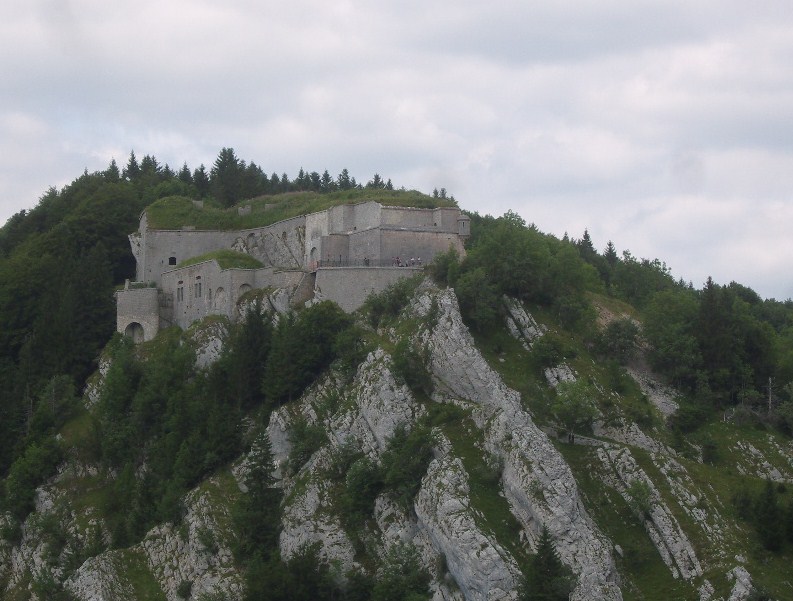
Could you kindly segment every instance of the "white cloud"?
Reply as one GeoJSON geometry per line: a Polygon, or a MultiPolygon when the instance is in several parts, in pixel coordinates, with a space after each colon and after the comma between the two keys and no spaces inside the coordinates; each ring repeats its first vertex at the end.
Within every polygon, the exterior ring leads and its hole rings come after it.
{"type": "Polygon", "coordinates": [[[792,296],[790,191],[793,180],[793,23],[787,2],[644,0],[567,0],[543,3],[428,0],[384,3],[373,0],[255,2],[251,0],[109,3],[96,0],[40,1],[7,6],[0,28],[0,149],[7,158],[0,167],[0,220],[32,204],[51,185],[64,185],[84,170],[102,170],[113,156],[123,166],[130,150],[155,156],[173,167],[210,165],[223,145],[268,170],[293,174],[301,167],[338,173],[344,166],[364,182],[376,171],[398,184],[425,190],[445,186],[467,209],[500,214],[512,208],[544,230],[578,236],[588,227],[599,248],[609,239],[639,256],[660,257],[679,275],[699,285],[709,273],[724,284],[734,278],[768,296],[792,296]]]}

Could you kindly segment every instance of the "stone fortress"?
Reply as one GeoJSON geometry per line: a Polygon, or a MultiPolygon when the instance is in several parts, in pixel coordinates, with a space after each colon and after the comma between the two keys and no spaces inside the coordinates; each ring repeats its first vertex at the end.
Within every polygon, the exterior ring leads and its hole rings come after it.
{"type": "Polygon", "coordinates": [[[265,226],[240,230],[199,230],[189,226],[174,230],[149,228],[146,211],[141,216],[139,230],[128,237],[137,263],[136,281],[117,292],[117,330],[139,341],[152,340],[160,329],[174,325],[184,328],[207,315],[221,315],[233,320],[237,317],[237,303],[248,291],[256,289],[278,289],[281,297],[293,307],[312,300],[333,300],[349,313],[358,308],[370,293],[379,292],[400,279],[413,275],[438,254],[453,248],[464,255],[463,243],[470,233],[470,219],[455,206],[431,209],[385,206],[372,200],[356,204],[340,205],[326,210],[296,217],[265,226]],[[264,265],[256,269],[233,268],[223,269],[215,258],[180,267],[182,262],[222,249],[241,251],[257,259],[264,265]]]}

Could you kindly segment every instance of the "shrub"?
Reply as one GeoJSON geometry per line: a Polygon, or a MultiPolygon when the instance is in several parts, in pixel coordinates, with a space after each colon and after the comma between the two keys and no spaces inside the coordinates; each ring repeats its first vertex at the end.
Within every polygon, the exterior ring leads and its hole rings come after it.
{"type": "Polygon", "coordinates": [[[413,348],[408,338],[402,338],[396,346],[392,355],[392,365],[394,374],[416,394],[431,395],[434,387],[432,376],[427,366],[429,360],[426,355],[419,352],[413,348]]]}
{"type": "Polygon", "coordinates": [[[304,417],[300,417],[294,421],[289,433],[289,440],[292,446],[287,463],[287,472],[294,475],[310,458],[322,445],[327,439],[327,435],[324,429],[321,425],[313,424],[309,424],[304,417]]]}
{"type": "Polygon", "coordinates": [[[413,501],[420,487],[421,481],[432,458],[432,450],[433,438],[430,430],[426,426],[417,425],[409,432],[404,424],[397,427],[382,458],[382,469],[384,488],[389,491],[392,497],[406,512],[412,508],[413,501]]]}
{"type": "Polygon", "coordinates": [[[187,599],[191,597],[193,581],[182,580],[177,587],[176,592],[177,596],[183,599],[187,599]]]}
{"type": "Polygon", "coordinates": [[[643,519],[648,519],[654,503],[652,496],[652,491],[649,484],[645,480],[635,479],[630,484],[627,490],[628,498],[628,503],[632,510],[636,513],[643,519]]]}
{"type": "Polygon", "coordinates": [[[429,584],[432,578],[422,565],[416,548],[412,545],[401,543],[397,543],[389,549],[379,570],[377,581],[372,591],[371,601],[417,601],[428,600],[431,595],[429,584]]]}

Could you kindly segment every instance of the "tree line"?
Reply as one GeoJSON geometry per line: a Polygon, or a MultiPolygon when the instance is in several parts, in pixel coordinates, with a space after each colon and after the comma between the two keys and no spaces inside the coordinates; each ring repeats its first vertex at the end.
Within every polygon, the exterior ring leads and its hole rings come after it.
{"type": "Polygon", "coordinates": [[[620,257],[610,240],[602,253],[596,250],[587,231],[581,239],[557,238],[545,234],[510,211],[500,218],[472,214],[472,235],[463,261],[452,252],[440,256],[431,268],[437,282],[454,286],[465,320],[474,331],[485,332],[502,320],[500,296],[508,295],[549,309],[561,326],[581,333],[593,350],[627,361],[640,336],[649,344],[648,356],[652,366],[692,399],[696,405],[709,410],[734,407],[763,416],[788,434],[793,434],[793,300],[762,299],[752,289],[734,282],[721,286],[709,278],[700,289],[673,277],[669,268],[659,260],[638,259],[625,250],[620,257]],[[592,293],[615,297],[635,307],[643,325],[641,332],[631,323],[621,321],[608,330],[605,340],[594,326],[595,314],[591,300],[592,293]]]}

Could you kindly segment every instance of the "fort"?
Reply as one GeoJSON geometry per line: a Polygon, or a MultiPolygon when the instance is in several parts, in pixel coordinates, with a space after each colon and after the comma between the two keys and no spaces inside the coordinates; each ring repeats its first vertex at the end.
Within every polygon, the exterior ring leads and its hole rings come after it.
{"type": "Polygon", "coordinates": [[[422,208],[386,206],[372,200],[354,204],[345,204],[260,227],[237,230],[213,230],[184,226],[180,229],[158,229],[150,227],[146,211],[141,215],[139,229],[128,237],[137,263],[135,283],[127,281],[123,289],[117,292],[117,330],[139,341],[152,340],[160,329],[174,325],[184,328],[208,315],[220,315],[235,320],[238,301],[250,290],[270,288],[281,290],[293,307],[315,299],[336,301],[348,313],[356,310],[370,293],[379,292],[400,279],[413,275],[437,255],[452,248],[464,255],[463,242],[470,234],[470,219],[456,207],[422,208]],[[227,250],[250,255],[256,267],[224,267],[211,253],[227,250]]]}

